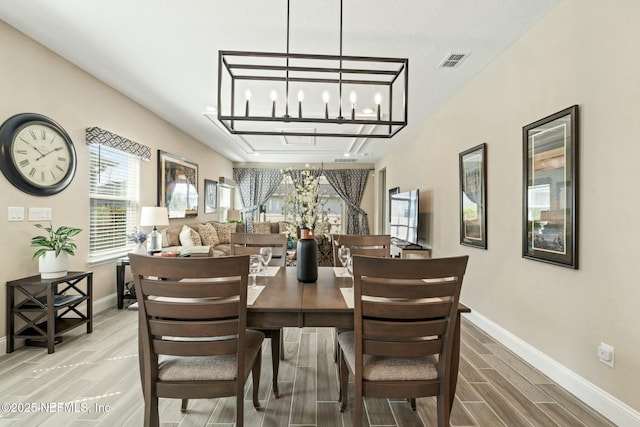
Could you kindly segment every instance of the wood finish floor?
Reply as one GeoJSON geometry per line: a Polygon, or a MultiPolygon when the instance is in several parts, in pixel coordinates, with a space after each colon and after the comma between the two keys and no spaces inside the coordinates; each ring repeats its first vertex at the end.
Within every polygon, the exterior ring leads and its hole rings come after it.
{"type": "MultiPolygon", "coordinates": [[[[137,346],[137,313],[130,311],[112,309],[95,316],[93,334],[86,335],[83,327],[69,332],[53,354],[48,356],[44,348],[26,347],[0,358],[0,402],[12,402],[22,406],[33,403],[32,412],[0,412],[0,426],[142,426],[143,402],[138,371],[137,346]]],[[[608,421],[468,322],[463,321],[460,375],[451,420],[452,426],[584,426],[593,427],[614,425],[608,421]]],[[[351,426],[351,409],[341,414],[337,400],[337,373],[333,358],[333,338],[331,328],[292,329],[285,330],[286,360],[281,362],[279,381],[281,398],[275,399],[271,393],[271,367],[269,340],[265,341],[260,397],[264,411],[255,411],[250,400],[245,400],[245,426],[351,426]]],[[[234,418],[235,404],[232,398],[190,401],[188,413],[181,414],[179,400],[160,399],[160,418],[163,426],[232,426],[234,418]]],[[[391,401],[383,399],[366,399],[366,414],[365,426],[436,426],[436,407],[434,398],[418,399],[418,411],[412,412],[406,401],[391,401]]],[[[250,382],[245,397],[250,396],[250,382]]]]}

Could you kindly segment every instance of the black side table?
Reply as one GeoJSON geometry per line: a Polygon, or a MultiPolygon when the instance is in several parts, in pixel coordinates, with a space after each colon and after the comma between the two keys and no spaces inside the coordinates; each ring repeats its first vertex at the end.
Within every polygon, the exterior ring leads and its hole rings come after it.
{"type": "Polygon", "coordinates": [[[124,299],[132,300],[136,299],[134,287],[132,282],[125,282],[125,272],[126,266],[130,265],[128,257],[124,257],[117,259],[116,264],[117,309],[124,309],[124,299]]]}
{"type": "Polygon", "coordinates": [[[6,297],[7,353],[13,352],[15,338],[26,338],[28,344],[41,345],[47,345],[49,355],[55,351],[55,344],[62,340],[61,334],[86,323],[87,333],[92,333],[92,271],[85,272],[68,272],[66,276],[54,279],[42,279],[40,275],[33,276],[6,282],[6,297]],[[25,324],[16,330],[15,318],[19,318],[25,324]],[[83,281],[87,281],[84,290],[79,286],[83,281]],[[82,303],[85,303],[85,313],[80,312],[82,303]],[[16,295],[25,297],[16,303],[16,295]]]}

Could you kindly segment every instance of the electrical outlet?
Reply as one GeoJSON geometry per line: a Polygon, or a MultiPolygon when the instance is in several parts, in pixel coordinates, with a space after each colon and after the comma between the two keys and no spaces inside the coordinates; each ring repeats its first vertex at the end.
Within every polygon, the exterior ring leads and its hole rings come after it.
{"type": "Polygon", "coordinates": [[[597,354],[601,362],[611,367],[615,366],[614,365],[614,347],[605,343],[601,342],[597,349],[597,354]]]}

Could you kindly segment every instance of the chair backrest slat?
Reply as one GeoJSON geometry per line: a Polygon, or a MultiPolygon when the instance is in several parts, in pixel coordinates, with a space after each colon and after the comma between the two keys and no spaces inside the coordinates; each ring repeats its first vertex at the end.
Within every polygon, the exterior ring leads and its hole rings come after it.
{"type": "Polygon", "coordinates": [[[392,345],[389,341],[373,340],[364,339],[363,342],[363,353],[376,356],[387,357],[422,357],[437,354],[441,352],[444,342],[440,339],[436,339],[425,341],[411,341],[393,342],[392,345]]]}
{"type": "Polygon", "coordinates": [[[191,302],[187,303],[183,302],[168,301],[148,300],[144,301],[144,305],[147,315],[151,316],[167,318],[177,318],[185,320],[221,318],[225,318],[234,316],[237,317],[240,309],[240,302],[237,300],[226,300],[222,301],[216,300],[197,302],[191,302]]]}
{"type": "Polygon", "coordinates": [[[389,258],[391,241],[390,235],[364,235],[342,234],[332,234],[333,250],[333,259],[335,267],[341,265],[338,255],[338,248],[343,245],[350,248],[351,255],[358,255],[380,257],[389,258]]]}
{"type": "Polygon", "coordinates": [[[363,336],[369,336],[394,337],[400,339],[404,339],[417,337],[434,336],[443,334],[447,325],[446,320],[442,319],[434,320],[427,322],[418,321],[414,322],[410,321],[404,322],[399,326],[398,322],[382,320],[368,320],[363,320],[363,336]]]}
{"type": "Polygon", "coordinates": [[[152,340],[152,347],[155,353],[159,354],[175,356],[200,356],[227,355],[236,354],[238,349],[238,339],[233,339],[214,341],[186,341],[159,339],[152,340]]]}
{"type": "Polygon", "coordinates": [[[152,319],[149,321],[150,333],[156,336],[189,337],[201,337],[224,336],[238,335],[238,321],[235,317],[234,319],[214,321],[196,321],[187,323],[183,322],[178,322],[161,319],[152,319]]]}
{"type": "Polygon", "coordinates": [[[265,234],[237,233],[231,233],[230,238],[230,247],[231,255],[245,255],[258,254],[261,247],[272,247],[272,258],[269,265],[276,266],[286,266],[287,238],[285,234],[275,234],[277,233],[265,234]]]}
{"type": "Polygon", "coordinates": [[[236,295],[240,277],[229,277],[231,278],[207,279],[199,279],[190,278],[177,281],[173,280],[164,280],[142,278],[141,283],[143,291],[146,295],[152,295],[155,297],[180,298],[227,298],[236,295]]]}
{"type": "Polygon", "coordinates": [[[440,300],[420,303],[415,300],[394,300],[387,302],[368,301],[362,300],[362,313],[363,317],[368,317],[390,319],[427,319],[437,317],[443,317],[449,314],[452,302],[440,300]]]}
{"type": "Polygon", "coordinates": [[[394,281],[393,279],[381,279],[369,277],[363,277],[362,284],[363,293],[371,296],[389,298],[406,298],[410,296],[412,298],[432,298],[444,296],[452,296],[456,292],[457,281],[454,277],[446,281],[405,280],[401,282],[394,281]],[[430,286],[424,286],[425,282],[430,283],[430,286]]]}

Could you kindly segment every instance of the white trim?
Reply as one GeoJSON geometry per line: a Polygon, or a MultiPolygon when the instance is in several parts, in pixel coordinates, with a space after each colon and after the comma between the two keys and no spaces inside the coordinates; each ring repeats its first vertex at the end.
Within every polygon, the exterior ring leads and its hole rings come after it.
{"type": "Polygon", "coordinates": [[[473,309],[471,313],[463,314],[465,318],[527,362],[584,402],[593,409],[597,411],[619,426],[624,427],[640,427],[640,413],[602,389],[593,384],[511,333],[473,309]]]}

